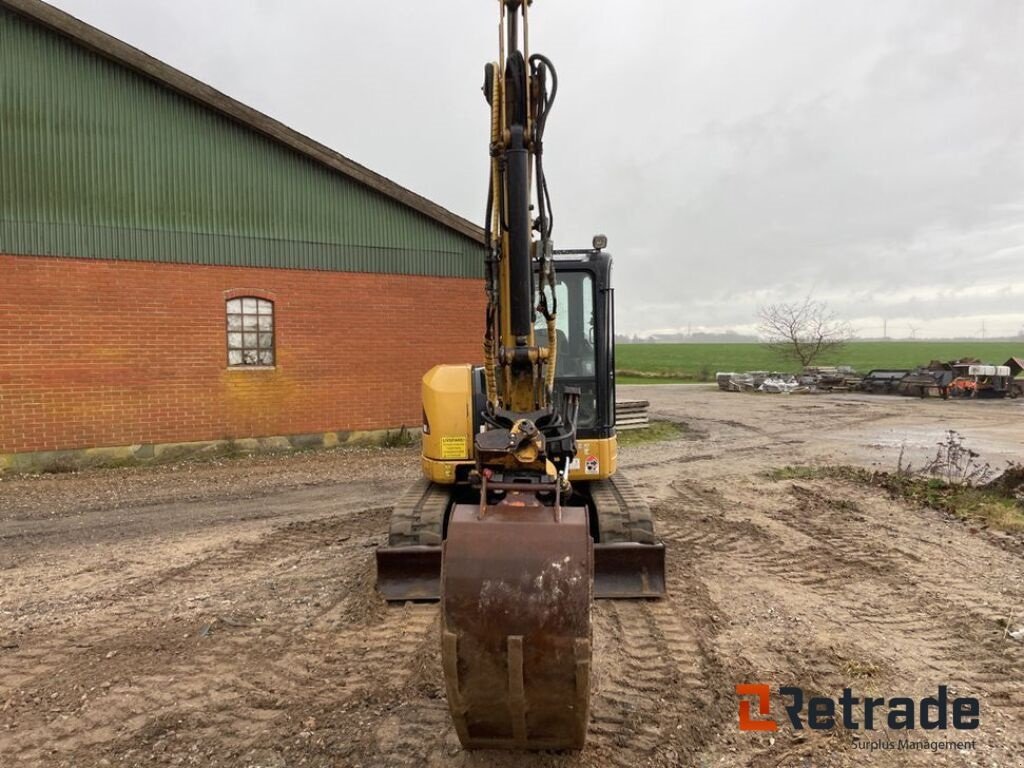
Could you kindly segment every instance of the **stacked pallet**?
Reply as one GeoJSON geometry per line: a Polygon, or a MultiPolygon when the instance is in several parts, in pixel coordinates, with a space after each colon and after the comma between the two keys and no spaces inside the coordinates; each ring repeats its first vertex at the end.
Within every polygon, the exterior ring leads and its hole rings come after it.
{"type": "Polygon", "coordinates": [[[622,430],[648,428],[649,424],[649,401],[643,400],[616,401],[616,430],[622,430]]]}

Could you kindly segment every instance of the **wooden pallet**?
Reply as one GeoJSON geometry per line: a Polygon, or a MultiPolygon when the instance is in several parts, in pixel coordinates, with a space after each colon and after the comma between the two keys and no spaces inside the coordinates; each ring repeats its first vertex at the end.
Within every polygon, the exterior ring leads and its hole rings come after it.
{"type": "Polygon", "coordinates": [[[649,427],[649,401],[643,400],[616,401],[616,430],[640,429],[649,427]]]}

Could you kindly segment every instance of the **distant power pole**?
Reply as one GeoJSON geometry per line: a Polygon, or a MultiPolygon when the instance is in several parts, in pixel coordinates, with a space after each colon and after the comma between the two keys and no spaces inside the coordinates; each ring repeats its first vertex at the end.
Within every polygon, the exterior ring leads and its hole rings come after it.
{"type": "Polygon", "coordinates": [[[883,317],[883,340],[887,340],[888,339],[887,328],[887,319],[883,317]]]}
{"type": "Polygon", "coordinates": [[[985,340],[986,336],[986,324],[984,320],[983,319],[980,331],[982,340],[985,340]]]}

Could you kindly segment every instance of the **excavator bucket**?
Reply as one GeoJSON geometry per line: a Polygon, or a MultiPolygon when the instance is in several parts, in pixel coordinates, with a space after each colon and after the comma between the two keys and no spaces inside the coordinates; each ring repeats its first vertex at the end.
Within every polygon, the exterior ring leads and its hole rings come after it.
{"type": "Polygon", "coordinates": [[[442,656],[450,709],[461,742],[465,748],[577,749],[583,746],[587,730],[591,652],[591,604],[593,554],[586,509],[566,507],[559,512],[539,502],[533,493],[510,492],[502,502],[482,509],[475,505],[456,505],[452,512],[444,547],[442,577],[442,656]]]}

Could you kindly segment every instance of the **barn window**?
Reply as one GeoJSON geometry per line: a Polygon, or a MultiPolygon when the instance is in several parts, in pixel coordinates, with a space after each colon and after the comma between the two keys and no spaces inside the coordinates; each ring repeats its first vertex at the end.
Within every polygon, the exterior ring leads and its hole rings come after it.
{"type": "Polygon", "coordinates": [[[228,300],[226,304],[228,363],[230,367],[253,366],[273,366],[275,362],[274,327],[274,305],[271,301],[254,297],[243,297],[228,300]]]}

